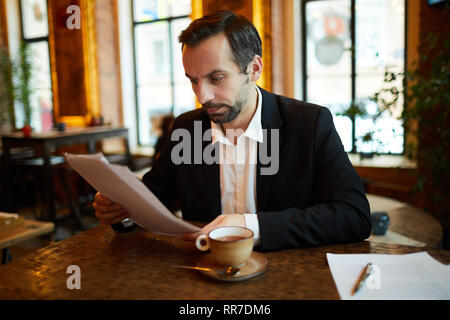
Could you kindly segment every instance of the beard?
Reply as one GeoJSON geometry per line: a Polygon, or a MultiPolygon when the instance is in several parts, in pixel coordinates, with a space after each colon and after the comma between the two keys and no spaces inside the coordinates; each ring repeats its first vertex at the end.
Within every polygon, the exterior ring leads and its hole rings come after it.
{"type": "Polygon", "coordinates": [[[236,118],[240,113],[247,103],[249,98],[250,87],[249,82],[249,77],[247,77],[243,85],[238,93],[236,97],[235,103],[232,105],[222,103],[218,103],[208,102],[202,105],[203,109],[208,116],[211,121],[217,124],[220,124],[230,122],[236,118]],[[221,108],[219,107],[225,107],[225,110],[220,113],[208,113],[207,109],[221,108]]]}
{"type": "Polygon", "coordinates": [[[203,105],[202,105],[210,120],[217,124],[220,124],[229,122],[233,120],[238,116],[242,109],[242,102],[238,101],[233,105],[222,104],[218,104],[209,102],[203,105]],[[223,112],[219,113],[209,113],[205,110],[208,109],[219,108],[221,107],[225,107],[227,109],[223,112]]]}

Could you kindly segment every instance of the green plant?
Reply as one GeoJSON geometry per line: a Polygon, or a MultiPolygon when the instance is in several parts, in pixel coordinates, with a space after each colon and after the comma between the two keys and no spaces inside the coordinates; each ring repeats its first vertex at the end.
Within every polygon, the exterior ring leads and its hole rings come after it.
{"type": "Polygon", "coordinates": [[[6,123],[9,119],[12,129],[15,129],[15,123],[14,104],[13,102],[15,98],[14,95],[15,95],[14,84],[12,80],[13,76],[12,77],[14,66],[13,62],[10,58],[6,48],[2,47],[0,50],[0,125],[6,123]]]}
{"type": "MultiPolygon", "coordinates": [[[[352,130],[355,131],[355,123],[357,118],[366,119],[370,119],[376,122],[378,118],[379,118],[387,111],[379,109],[375,114],[372,114],[367,111],[368,106],[367,105],[368,101],[364,100],[358,101],[353,101],[348,108],[342,111],[335,114],[338,116],[345,116],[349,118],[353,123],[352,130]]],[[[372,146],[374,149],[372,152],[368,153],[358,150],[358,152],[361,156],[361,158],[366,157],[371,157],[375,154],[378,154],[383,147],[383,141],[377,138],[377,133],[381,131],[378,127],[367,131],[361,136],[356,136],[356,132],[352,132],[352,136],[356,138],[352,142],[352,152],[357,150],[356,142],[359,141],[363,143],[371,142],[372,146]]]]}
{"type": "Polygon", "coordinates": [[[31,83],[32,68],[31,55],[31,49],[26,43],[22,43],[19,50],[18,63],[18,70],[17,75],[18,79],[18,93],[17,100],[19,100],[22,105],[24,116],[24,125],[31,125],[32,111],[33,111],[30,102],[30,97],[35,91],[31,83]]]}
{"type": "Polygon", "coordinates": [[[14,103],[21,108],[23,115],[24,125],[30,125],[33,111],[30,101],[30,96],[36,91],[31,82],[33,69],[31,48],[26,43],[22,43],[20,46],[16,56],[12,58],[8,55],[6,48],[0,48],[0,82],[2,90],[0,92],[0,106],[1,120],[4,122],[8,116],[13,130],[15,127],[16,121],[14,103]]]}
{"type": "MultiPolygon", "coordinates": [[[[339,116],[345,116],[349,118],[353,124],[352,129],[352,137],[356,136],[355,135],[354,130],[355,126],[354,126],[356,118],[357,117],[366,117],[368,114],[366,110],[365,105],[362,103],[358,103],[354,101],[352,101],[349,107],[341,112],[337,112],[336,115],[339,116]]],[[[356,149],[355,145],[355,141],[352,141],[352,153],[356,149]]]]}
{"type": "Polygon", "coordinates": [[[406,146],[409,151],[406,156],[416,158],[418,165],[418,182],[415,189],[425,192],[427,196],[426,209],[441,218],[448,219],[450,192],[450,134],[449,130],[450,124],[450,34],[444,34],[440,36],[434,34],[429,34],[421,46],[421,54],[418,61],[404,75],[387,71],[385,79],[386,86],[374,95],[373,99],[380,106],[380,110],[391,111],[395,108],[401,94],[404,94],[406,104],[401,115],[404,122],[405,134],[412,134],[417,137],[417,142],[410,143],[406,146]],[[401,92],[392,84],[397,77],[403,77],[405,92],[401,92]],[[417,153],[411,152],[417,149],[417,153]]]}

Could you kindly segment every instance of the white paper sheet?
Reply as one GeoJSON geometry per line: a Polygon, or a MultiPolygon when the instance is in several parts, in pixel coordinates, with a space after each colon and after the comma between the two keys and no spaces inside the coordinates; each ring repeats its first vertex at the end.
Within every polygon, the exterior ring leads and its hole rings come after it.
{"type": "Polygon", "coordinates": [[[450,300],[450,269],[448,265],[444,265],[434,259],[426,252],[400,255],[378,254],[337,254],[327,253],[327,259],[334,280],[339,292],[341,299],[345,300],[352,299],[371,300],[369,299],[404,300],[426,300],[430,299],[437,300],[450,300]],[[379,286],[374,286],[374,281],[370,287],[366,285],[353,296],[351,295],[352,289],[364,267],[368,262],[372,262],[378,269],[379,282],[379,286]]]}
{"type": "Polygon", "coordinates": [[[195,232],[201,229],[174,216],[144,184],[134,176],[134,174],[126,167],[112,164],[111,165],[101,153],[93,155],[75,155],[66,153],[65,156],[69,165],[75,170],[90,184],[98,191],[113,201],[121,204],[131,214],[130,219],[139,225],[148,230],[155,233],[170,235],[177,235],[187,232],[195,232]]]}

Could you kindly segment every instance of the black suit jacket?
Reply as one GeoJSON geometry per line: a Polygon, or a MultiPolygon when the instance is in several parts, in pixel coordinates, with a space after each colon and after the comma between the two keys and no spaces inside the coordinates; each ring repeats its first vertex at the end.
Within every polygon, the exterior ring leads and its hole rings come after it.
{"type": "MultiPolygon", "coordinates": [[[[371,231],[370,209],[361,180],[349,160],[333,124],[332,116],[327,108],[273,94],[262,89],[262,127],[269,132],[274,129],[279,129],[279,169],[275,175],[262,175],[260,169],[264,167],[258,155],[257,174],[257,212],[260,230],[261,250],[274,250],[295,247],[320,246],[329,244],[361,241],[369,236],[371,231]]],[[[172,150],[180,141],[168,141],[165,145],[158,161],[151,170],[143,177],[143,181],[162,202],[170,209],[178,199],[184,219],[209,222],[221,214],[221,198],[219,164],[174,164],[171,159],[172,150]]],[[[201,108],[181,115],[174,121],[172,130],[183,129],[192,136],[191,151],[192,158],[211,143],[210,137],[203,142],[198,134],[200,124],[203,132],[211,127],[209,118],[201,108]],[[195,129],[194,121],[200,121],[195,129]],[[198,139],[194,142],[195,132],[198,139]]],[[[270,150],[270,133],[265,141],[270,150]]],[[[258,150],[263,146],[258,143],[258,150]]]]}

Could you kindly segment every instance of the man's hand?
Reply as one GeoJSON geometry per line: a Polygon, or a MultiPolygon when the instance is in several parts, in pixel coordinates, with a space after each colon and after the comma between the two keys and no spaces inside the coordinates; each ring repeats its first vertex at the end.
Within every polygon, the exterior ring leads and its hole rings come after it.
{"type": "Polygon", "coordinates": [[[95,216],[99,219],[101,224],[110,225],[118,223],[125,219],[130,217],[130,215],[126,209],[122,207],[119,203],[115,203],[101,194],[101,193],[97,192],[94,199],[93,206],[95,210],[95,216]]]}
{"type": "Polygon", "coordinates": [[[208,234],[211,230],[219,227],[230,226],[237,226],[246,227],[245,218],[243,214],[224,214],[220,215],[210,223],[204,226],[199,232],[187,233],[183,233],[183,239],[191,241],[195,241],[197,237],[203,234],[208,234]]]}

